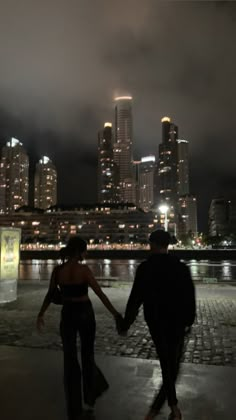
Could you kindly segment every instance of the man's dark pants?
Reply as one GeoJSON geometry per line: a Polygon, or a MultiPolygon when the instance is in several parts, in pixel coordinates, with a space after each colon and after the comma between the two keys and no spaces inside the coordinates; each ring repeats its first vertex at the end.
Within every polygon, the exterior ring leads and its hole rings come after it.
{"type": "Polygon", "coordinates": [[[178,404],[176,393],[175,383],[178,375],[184,343],[184,328],[180,327],[164,328],[157,327],[156,323],[148,322],[150,333],[156,348],[157,353],[160,363],[162,374],[163,383],[150,408],[158,413],[166,400],[166,398],[170,407],[178,404]]]}

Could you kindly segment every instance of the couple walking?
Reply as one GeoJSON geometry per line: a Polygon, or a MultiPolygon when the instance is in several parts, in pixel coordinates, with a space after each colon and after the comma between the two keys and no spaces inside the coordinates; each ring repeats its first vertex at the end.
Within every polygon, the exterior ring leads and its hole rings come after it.
{"type": "Polygon", "coordinates": [[[55,268],[52,274],[49,288],[37,317],[37,326],[40,331],[44,323],[44,314],[58,291],[57,287],[59,286],[63,301],[61,316],[60,331],[62,339],[64,356],[64,383],[68,420],[79,420],[82,416],[82,406],[81,371],[78,360],[76,340],[79,333],[81,344],[82,378],[84,402],[88,410],[92,410],[96,400],[108,387],[108,383],[95,363],[94,354],[94,347],[96,323],[93,308],[88,295],[88,287],[90,286],[114,318],[119,334],[125,334],[136,319],[140,306],[143,305],[145,320],[149,328],[150,334],[155,345],[161,368],[163,383],[144,420],[152,420],[158,415],[166,399],[170,408],[169,420],[181,420],[181,415],[176,394],[175,384],[178,373],[183,347],[185,334],[189,331],[195,317],[195,296],[193,283],[187,266],[174,257],[168,254],[168,246],[170,242],[170,234],[161,230],[156,230],[150,234],[150,257],[139,265],[127,304],[124,318],[118,313],[101,289],[88,266],[80,263],[86,256],[86,243],[81,237],[72,237],[64,250],[65,262],[55,268]]]}

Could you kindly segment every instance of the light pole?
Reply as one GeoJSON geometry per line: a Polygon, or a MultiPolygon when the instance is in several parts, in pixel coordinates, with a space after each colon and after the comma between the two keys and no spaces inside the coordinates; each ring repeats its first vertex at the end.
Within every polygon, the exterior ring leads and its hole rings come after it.
{"type": "Polygon", "coordinates": [[[166,205],[162,205],[159,208],[159,212],[160,210],[161,214],[164,214],[164,227],[165,231],[168,231],[168,226],[167,213],[169,209],[170,208],[166,205]]]}

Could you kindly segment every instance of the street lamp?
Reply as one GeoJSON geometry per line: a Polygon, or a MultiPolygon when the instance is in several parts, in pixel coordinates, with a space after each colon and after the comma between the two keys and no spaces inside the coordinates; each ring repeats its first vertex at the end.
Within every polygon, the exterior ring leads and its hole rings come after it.
{"type": "Polygon", "coordinates": [[[167,213],[169,209],[170,208],[166,205],[162,205],[159,208],[159,212],[160,210],[161,214],[163,214],[165,218],[164,221],[164,227],[165,231],[168,231],[168,226],[167,213]]]}

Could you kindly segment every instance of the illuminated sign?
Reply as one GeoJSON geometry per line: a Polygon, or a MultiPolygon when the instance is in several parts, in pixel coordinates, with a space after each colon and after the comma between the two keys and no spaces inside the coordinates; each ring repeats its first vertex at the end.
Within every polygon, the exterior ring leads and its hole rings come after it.
{"type": "Polygon", "coordinates": [[[0,231],[0,281],[9,280],[15,280],[18,278],[19,256],[19,252],[21,233],[21,229],[1,228],[0,231]]]}

